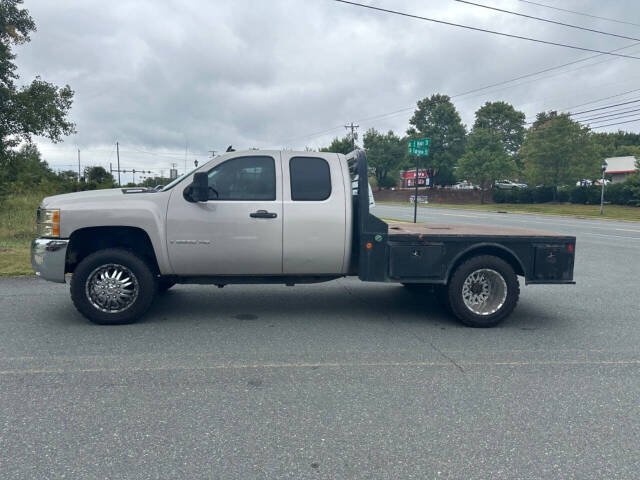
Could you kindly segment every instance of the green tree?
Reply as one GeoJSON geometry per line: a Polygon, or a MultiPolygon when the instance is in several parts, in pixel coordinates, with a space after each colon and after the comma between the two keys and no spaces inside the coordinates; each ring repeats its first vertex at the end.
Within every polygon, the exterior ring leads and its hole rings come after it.
{"type": "Polygon", "coordinates": [[[453,183],[454,179],[453,172],[457,162],[464,152],[466,130],[456,109],[447,95],[436,94],[428,98],[418,101],[417,108],[409,122],[411,126],[407,131],[408,135],[413,138],[430,138],[429,156],[421,160],[421,165],[437,169],[437,173],[434,179],[434,183],[444,185],[453,183]]]}
{"type": "Polygon", "coordinates": [[[560,114],[553,111],[539,113],[528,133],[522,147],[521,152],[524,164],[524,174],[527,181],[532,184],[554,187],[554,201],[557,197],[557,187],[563,185],[573,185],[579,180],[585,178],[597,178],[600,171],[600,159],[589,129],[578,122],[572,120],[568,114],[560,114]]]}
{"type": "Polygon", "coordinates": [[[154,188],[159,185],[166,185],[170,183],[170,179],[162,177],[156,176],[152,177],[147,177],[144,181],[140,183],[140,186],[154,188]]]}
{"type": "Polygon", "coordinates": [[[27,11],[20,7],[22,0],[0,0],[0,168],[4,168],[12,154],[12,149],[21,143],[30,141],[32,135],[43,136],[54,142],[61,141],[62,137],[75,132],[74,124],[68,121],[67,117],[72,104],[73,92],[68,85],[60,88],[37,77],[28,85],[19,88],[14,84],[18,77],[16,71],[15,56],[12,52],[12,47],[29,41],[31,32],[36,30],[35,23],[27,11]]]}
{"type": "Polygon", "coordinates": [[[458,163],[458,169],[456,173],[459,178],[463,178],[477,184],[481,187],[481,203],[484,203],[484,196],[485,190],[490,188],[497,179],[509,177],[515,170],[515,164],[513,159],[507,152],[500,133],[495,130],[480,128],[474,128],[468,136],[465,153],[458,163]]]}
{"type": "Polygon", "coordinates": [[[390,129],[387,134],[383,134],[372,128],[365,133],[363,140],[363,145],[367,152],[367,156],[368,164],[373,171],[376,180],[376,184],[380,187],[392,187],[396,186],[398,179],[398,173],[407,155],[407,141],[395,135],[390,129]]]}
{"type": "MultiPolygon", "coordinates": [[[[351,135],[347,135],[341,139],[337,137],[334,138],[331,143],[328,147],[324,147],[319,150],[322,152],[329,152],[347,154],[353,151],[353,143],[351,135]]],[[[355,133],[355,138],[357,141],[357,133],[355,133]]]]}
{"type": "Polygon", "coordinates": [[[101,166],[94,166],[92,167],[86,167],[84,170],[84,175],[85,181],[89,184],[95,184],[99,188],[113,188],[115,181],[114,177],[111,173],[107,172],[105,168],[101,166]]]}
{"type": "Polygon", "coordinates": [[[499,134],[505,149],[509,155],[514,156],[520,148],[524,140],[525,132],[525,121],[526,117],[524,113],[515,109],[511,104],[501,101],[496,102],[487,102],[475,112],[475,116],[474,129],[485,129],[493,131],[499,134]]]}

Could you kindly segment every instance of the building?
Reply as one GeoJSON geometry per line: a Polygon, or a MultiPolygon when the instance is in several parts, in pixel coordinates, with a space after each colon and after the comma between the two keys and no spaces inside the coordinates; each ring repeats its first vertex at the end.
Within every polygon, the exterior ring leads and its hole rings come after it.
{"type": "MultiPolygon", "coordinates": [[[[403,171],[400,172],[400,179],[401,183],[400,188],[415,188],[415,180],[416,172],[414,168],[413,170],[403,171]]],[[[428,181],[428,174],[426,169],[418,169],[418,186],[422,186],[429,185],[428,181]]]]}
{"type": "Polygon", "coordinates": [[[634,156],[627,156],[623,157],[616,157],[606,158],[607,166],[605,173],[606,175],[610,176],[613,183],[620,183],[625,181],[630,174],[637,172],[636,159],[634,156]]]}

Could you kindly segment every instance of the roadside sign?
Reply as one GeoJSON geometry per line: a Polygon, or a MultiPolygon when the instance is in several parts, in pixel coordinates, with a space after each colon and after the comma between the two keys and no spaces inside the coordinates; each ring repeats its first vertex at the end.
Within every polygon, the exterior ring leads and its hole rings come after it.
{"type": "Polygon", "coordinates": [[[420,156],[428,156],[429,152],[429,149],[425,147],[424,148],[420,148],[414,147],[409,146],[409,155],[420,156]]]}
{"type": "Polygon", "coordinates": [[[424,138],[422,139],[417,139],[409,140],[409,147],[412,148],[424,148],[430,146],[431,142],[431,138],[424,138]]]}

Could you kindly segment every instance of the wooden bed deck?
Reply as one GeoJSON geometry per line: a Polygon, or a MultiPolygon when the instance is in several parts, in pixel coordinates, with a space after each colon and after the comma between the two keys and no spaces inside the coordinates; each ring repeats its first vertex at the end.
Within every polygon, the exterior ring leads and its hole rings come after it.
{"type": "Polygon", "coordinates": [[[565,235],[559,235],[555,233],[537,230],[476,225],[462,224],[411,223],[403,222],[397,222],[389,221],[389,236],[404,235],[435,236],[483,236],[502,237],[506,236],[531,237],[565,237],[565,235]]]}

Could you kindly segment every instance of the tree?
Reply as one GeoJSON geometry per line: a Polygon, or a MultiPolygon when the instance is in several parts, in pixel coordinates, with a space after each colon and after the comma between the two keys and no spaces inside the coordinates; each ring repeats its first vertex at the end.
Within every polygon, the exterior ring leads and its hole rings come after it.
{"type": "Polygon", "coordinates": [[[152,177],[147,177],[144,181],[140,183],[140,186],[154,188],[159,185],[167,185],[171,180],[167,178],[156,176],[152,177]]]}
{"type": "Polygon", "coordinates": [[[46,162],[42,160],[40,153],[35,145],[27,143],[18,150],[13,152],[7,159],[0,173],[0,178],[3,183],[19,183],[23,186],[34,186],[40,183],[42,179],[55,176],[49,168],[46,162]]]}
{"type": "Polygon", "coordinates": [[[398,178],[398,173],[407,154],[407,142],[396,135],[390,130],[387,134],[383,134],[372,128],[365,133],[363,140],[363,145],[367,152],[368,165],[372,168],[378,187],[391,187],[396,186],[398,178]]]}
{"type": "Polygon", "coordinates": [[[428,98],[418,101],[417,108],[409,122],[411,126],[407,131],[408,135],[413,138],[431,138],[431,144],[428,155],[421,163],[438,170],[433,182],[442,185],[453,183],[454,179],[453,171],[459,158],[463,155],[466,135],[466,130],[456,109],[447,95],[436,94],[428,98]]]}
{"type": "Polygon", "coordinates": [[[554,187],[554,201],[557,197],[557,187],[563,185],[571,185],[584,178],[597,178],[600,171],[600,158],[594,144],[589,128],[583,126],[578,122],[572,120],[568,114],[560,114],[553,111],[539,113],[528,133],[521,149],[525,169],[524,173],[527,181],[535,185],[542,185],[554,187]]]}
{"type": "MultiPolygon", "coordinates": [[[[351,135],[347,135],[341,139],[337,137],[334,138],[329,146],[320,149],[321,152],[329,152],[347,154],[353,151],[353,143],[351,135]]],[[[357,141],[357,132],[354,137],[357,141]]]]}
{"type": "Polygon", "coordinates": [[[12,154],[12,149],[23,142],[29,142],[33,135],[44,136],[54,142],[61,141],[62,137],[75,132],[74,124],[66,119],[72,104],[73,92],[68,85],[60,88],[37,77],[28,86],[16,87],[15,82],[18,78],[14,61],[16,57],[12,52],[11,47],[30,41],[29,34],[36,30],[35,23],[26,9],[20,8],[23,0],[0,0],[0,168],[4,168],[12,154]]]}
{"type": "Polygon", "coordinates": [[[115,180],[112,174],[106,171],[106,169],[101,166],[95,166],[91,167],[85,167],[84,172],[85,181],[89,184],[95,184],[99,188],[113,188],[115,180]]]}
{"type": "Polygon", "coordinates": [[[511,104],[501,101],[496,102],[487,102],[475,112],[475,118],[474,129],[485,129],[493,131],[499,134],[505,149],[509,155],[514,156],[520,148],[524,140],[525,132],[525,121],[526,117],[524,113],[515,109],[511,104]]]}
{"type": "Polygon", "coordinates": [[[465,153],[458,163],[457,176],[478,184],[481,188],[481,203],[484,203],[484,192],[493,185],[496,180],[510,176],[515,170],[515,164],[513,159],[507,152],[502,140],[501,135],[498,131],[484,128],[474,128],[468,136],[465,153]]]}

